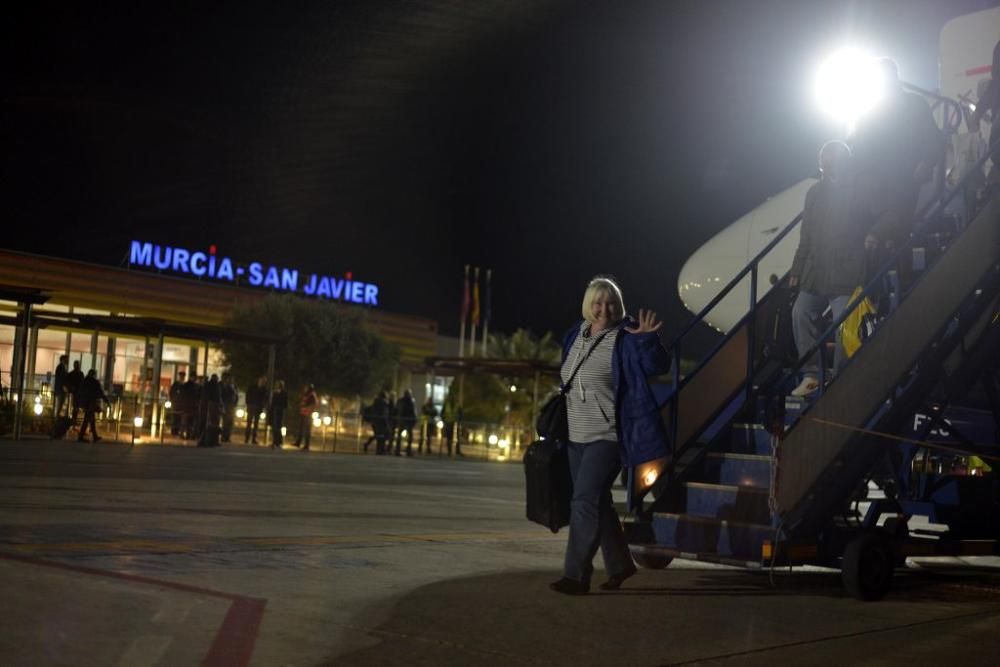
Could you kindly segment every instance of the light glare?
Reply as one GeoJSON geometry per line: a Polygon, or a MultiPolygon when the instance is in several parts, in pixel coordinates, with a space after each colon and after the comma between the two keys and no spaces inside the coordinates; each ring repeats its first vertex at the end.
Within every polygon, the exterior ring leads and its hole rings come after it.
{"type": "Polygon", "coordinates": [[[884,93],[884,82],[876,60],[862,51],[851,48],[845,48],[835,53],[822,62],[818,70],[815,82],[815,95],[820,108],[833,117],[849,126],[853,125],[859,118],[878,104],[884,93]]]}

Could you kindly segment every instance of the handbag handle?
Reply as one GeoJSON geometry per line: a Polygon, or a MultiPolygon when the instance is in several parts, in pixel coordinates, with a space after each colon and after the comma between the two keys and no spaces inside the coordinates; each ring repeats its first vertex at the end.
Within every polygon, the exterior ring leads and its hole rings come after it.
{"type": "Polygon", "coordinates": [[[610,328],[600,335],[584,356],[576,366],[568,379],[560,390],[560,395],[565,395],[568,391],[571,383],[577,373],[591,354],[602,341],[607,334],[612,330],[610,328]]]}

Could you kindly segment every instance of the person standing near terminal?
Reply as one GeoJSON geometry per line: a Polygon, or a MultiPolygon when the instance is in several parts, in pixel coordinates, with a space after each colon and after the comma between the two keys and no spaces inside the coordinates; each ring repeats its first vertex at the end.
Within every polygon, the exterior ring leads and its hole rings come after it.
{"type": "Polygon", "coordinates": [[[612,502],[611,488],[623,465],[630,466],[668,455],[666,434],[648,378],[670,371],[670,358],[657,333],[662,325],[652,311],[639,310],[637,320],[627,317],[621,290],[613,277],[597,276],[587,285],[582,304],[583,323],[573,327],[564,338],[561,377],[564,383],[577,371],[566,394],[569,434],[568,451],[573,487],[569,533],[562,578],[550,585],[551,591],[573,595],[588,593],[593,569],[592,560],[600,547],[608,576],[601,589],[616,590],[637,571],[612,502]]]}
{"type": "Polygon", "coordinates": [[[231,374],[225,372],[222,377],[221,391],[222,411],[222,424],[221,439],[222,443],[230,443],[232,431],[235,420],[236,407],[239,400],[239,395],[237,390],[233,383],[231,374]]]}
{"type": "Polygon", "coordinates": [[[384,453],[387,455],[391,454],[392,447],[395,439],[398,428],[397,399],[395,391],[389,391],[387,398],[387,420],[386,435],[387,443],[384,453]]]}
{"type": "Polygon", "coordinates": [[[53,386],[53,414],[55,418],[61,417],[66,405],[68,369],[68,355],[61,355],[55,371],[53,386]]]}
{"type": "Polygon", "coordinates": [[[168,395],[171,405],[171,435],[176,436],[182,435],[183,428],[184,414],[182,410],[183,402],[183,387],[186,375],[184,371],[178,372],[175,380],[169,387],[168,395]]]}
{"type": "Polygon", "coordinates": [[[276,383],[274,392],[272,394],[269,407],[268,422],[272,432],[272,447],[281,450],[283,441],[282,431],[284,419],[284,414],[287,409],[288,401],[287,393],[284,381],[280,380],[276,383]]]}
{"type": "Polygon", "coordinates": [[[182,417],[183,429],[183,437],[188,440],[195,439],[197,430],[196,426],[198,406],[199,389],[193,373],[182,386],[181,395],[181,405],[180,409],[182,417]]]}
{"type": "Polygon", "coordinates": [[[246,404],[247,410],[246,429],[244,439],[245,443],[258,444],[257,439],[257,433],[261,414],[267,406],[267,376],[260,376],[257,380],[256,384],[248,388],[246,392],[246,404]]]}
{"type": "Polygon", "coordinates": [[[404,432],[406,433],[407,441],[406,456],[412,456],[413,431],[417,423],[416,409],[411,390],[407,389],[397,403],[397,420],[398,428],[395,443],[395,456],[401,456],[401,445],[404,432]]]}
{"type": "Polygon", "coordinates": [[[425,442],[428,456],[432,450],[432,442],[436,429],[436,424],[438,412],[433,402],[433,398],[429,395],[422,407],[421,412],[424,419],[424,431],[422,439],[418,444],[418,453],[423,453],[424,441],[425,442]]]}
{"type": "Polygon", "coordinates": [[[96,431],[96,414],[101,408],[101,401],[110,402],[98,380],[96,370],[91,368],[81,383],[78,397],[84,411],[84,418],[78,436],[78,441],[82,442],[86,441],[86,433],[89,424],[93,438],[93,442],[97,442],[102,439],[96,431]]]}
{"type": "Polygon", "coordinates": [[[68,373],[66,380],[66,393],[73,398],[73,409],[71,417],[71,422],[75,425],[78,412],[84,407],[82,403],[80,393],[84,379],[84,375],[80,367],[80,361],[73,361],[73,371],[68,373]]]}
{"type": "Polygon", "coordinates": [[[309,451],[313,413],[317,410],[318,401],[314,385],[308,384],[303,387],[299,405],[299,420],[296,440],[294,444],[296,447],[300,447],[305,451],[309,451]]]}
{"type": "Polygon", "coordinates": [[[220,419],[223,409],[221,385],[217,374],[212,374],[210,378],[202,387],[199,413],[202,424],[201,432],[198,441],[198,446],[211,447],[220,446],[220,419]]]}

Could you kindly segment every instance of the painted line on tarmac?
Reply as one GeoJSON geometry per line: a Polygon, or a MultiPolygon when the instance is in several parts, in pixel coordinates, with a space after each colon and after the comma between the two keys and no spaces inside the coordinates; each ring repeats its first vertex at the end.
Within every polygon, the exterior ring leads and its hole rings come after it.
{"type": "Polygon", "coordinates": [[[196,586],[100,569],[44,560],[34,557],[0,553],[0,559],[120,580],[130,583],[154,586],[227,600],[231,603],[206,656],[201,664],[210,667],[245,666],[249,664],[258,635],[267,600],[234,594],[196,586]]]}

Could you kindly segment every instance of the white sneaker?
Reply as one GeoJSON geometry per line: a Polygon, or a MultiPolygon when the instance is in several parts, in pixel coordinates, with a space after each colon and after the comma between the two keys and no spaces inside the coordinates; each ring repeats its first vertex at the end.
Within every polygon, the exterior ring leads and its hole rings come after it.
{"type": "Polygon", "coordinates": [[[789,394],[794,397],[804,397],[816,391],[819,387],[819,383],[817,379],[812,377],[805,377],[796,388],[794,388],[789,394]]]}

